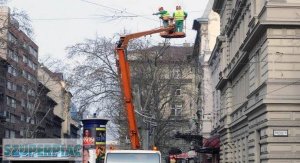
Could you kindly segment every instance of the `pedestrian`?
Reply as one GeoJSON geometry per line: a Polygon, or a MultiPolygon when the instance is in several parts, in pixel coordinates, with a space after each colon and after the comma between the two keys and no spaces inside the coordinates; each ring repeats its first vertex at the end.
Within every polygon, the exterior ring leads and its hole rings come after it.
{"type": "Polygon", "coordinates": [[[164,28],[165,27],[168,27],[169,23],[170,15],[168,11],[164,10],[163,6],[162,8],[161,6],[158,10],[160,11],[156,13],[153,13],[153,15],[160,15],[160,19],[162,19],[163,23],[164,28]]]}
{"type": "Polygon", "coordinates": [[[187,12],[183,11],[181,8],[181,6],[176,6],[176,10],[173,14],[173,18],[175,19],[175,31],[178,32],[182,32],[183,30],[183,25],[184,21],[187,17],[188,13],[187,15],[187,12]]]}

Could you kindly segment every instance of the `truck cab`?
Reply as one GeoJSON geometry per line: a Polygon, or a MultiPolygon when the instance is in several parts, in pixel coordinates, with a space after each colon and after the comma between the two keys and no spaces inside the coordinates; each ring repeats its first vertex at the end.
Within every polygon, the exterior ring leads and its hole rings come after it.
{"type": "Polygon", "coordinates": [[[161,163],[161,154],[159,151],[145,150],[107,150],[105,158],[104,163],[161,163]]]}

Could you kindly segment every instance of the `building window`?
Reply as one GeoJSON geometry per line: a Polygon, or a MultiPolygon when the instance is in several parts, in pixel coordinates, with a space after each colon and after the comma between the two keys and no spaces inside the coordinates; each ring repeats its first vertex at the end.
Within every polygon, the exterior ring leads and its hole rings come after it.
{"type": "Polygon", "coordinates": [[[255,150],[257,151],[255,155],[256,156],[255,158],[255,162],[261,162],[260,158],[261,152],[261,146],[260,142],[261,138],[261,132],[260,130],[256,130],[255,135],[255,150]]]}
{"type": "Polygon", "coordinates": [[[12,123],[16,123],[16,119],[17,119],[15,115],[11,114],[10,121],[12,123]]]}
{"type": "Polygon", "coordinates": [[[5,132],[5,138],[9,138],[10,134],[10,131],[6,129],[5,132]]]}
{"type": "Polygon", "coordinates": [[[181,71],[179,67],[174,67],[176,68],[173,68],[171,72],[172,74],[171,73],[172,77],[172,78],[176,79],[180,79],[182,75],[181,76],[181,71]]]}
{"type": "Polygon", "coordinates": [[[28,91],[28,95],[33,96],[37,95],[36,94],[34,90],[33,89],[29,89],[28,91]]]}
{"type": "Polygon", "coordinates": [[[17,85],[17,91],[20,92],[22,91],[22,87],[19,85],[17,85]]]}
{"type": "Polygon", "coordinates": [[[12,33],[8,33],[8,40],[13,43],[16,44],[17,43],[17,39],[12,33]]]}
{"type": "Polygon", "coordinates": [[[15,99],[12,99],[11,102],[11,106],[12,108],[16,108],[16,103],[17,103],[15,99]]]}
{"type": "Polygon", "coordinates": [[[28,73],[28,80],[33,82],[34,84],[36,81],[36,77],[35,77],[32,75],[28,73]]]}
{"type": "Polygon", "coordinates": [[[30,102],[27,102],[27,107],[30,111],[34,109],[34,104],[30,102]]]}
{"type": "Polygon", "coordinates": [[[19,120],[24,121],[25,121],[25,115],[23,114],[21,114],[21,119],[19,120]]]}
{"type": "Polygon", "coordinates": [[[27,117],[26,120],[27,124],[28,122],[29,124],[31,117],[27,117]]]}
{"type": "Polygon", "coordinates": [[[10,131],[10,138],[15,138],[15,131],[10,131]]]}
{"type": "Polygon", "coordinates": [[[17,54],[17,53],[9,49],[8,52],[8,57],[15,61],[16,62],[20,61],[19,60],[19,58],[17,54]]]}
{"type": "Polygon", "coordinates": [[[35,124],[35,121],[32,117],[31,122],[31,124],[35,124]]]}
{"type": "Polygon", "coordinates": [[[6,111],[4,111],[4,117],[6,117],[5,121],[6,120],[8,123],[10,120],[10,113],[6,111]]]}
{"type": "Polygon", "coordinates": [[[29,48],[29,46],[25,43],[23,43],[22,46],[25,50],[28,50],[29,48]]]}
{"type": "Polygon", "coordinates": [[[6,81],[4,78],[0,77],[0,85],[5,85],[6,81]]]}
{"type": "Polygon", "coordinates": [[[21,106],[23,107],[27,106],[26,105],[25,99],[21,99],[21,106]]]}
{"type": "Polygon", "coordinates": [[[20,136],[24,136],[24,130],[20,130],[20,136]]]}
{"type": "Polygon", "coordinates": [[[14,76],[18,76],[18,72],[17,69],[12,66],[8,66],[8,73],[12,74],[14,76]]]}
{"type": "Polygon", "coordinates": [[[179,88],[175,90],[175,94],[176,96],[180,96],[181,94],[181,89],[179,88]]]}
{"type": "Polygon", "coordinates": [[[260,58],[260,50],[258,50],[255,57],[255,68],[256,72],[255,70],[256,78],[256,82],[257,88],[260,84],[261,80],[261,69],[260,65],[261,65],[260,61],[261,63],[260,58]]]}
{"type": "Polygon", "coordinates": [[[37,80],[36,77],[29,73],[24,70],[22,70],[22,76],[26,79],[33,82],[34,83],[36,83],[37,80]]]}
{"type": "Polygon", "coordinates": [[[36,59],[38,54],[37,50],[36,50],[30,46],[29,45],[29,50],[30,54],[32,54],[36,59]]]}
{"type": "Polygon", "coordinates": [[[33,64],[33,70],[36,70],[37,68],[37,64],[33,64]]]}
{"type": "Polygon", "coordinates": [[[25,56],[23,56],[23,63],[27,64],[28,62],[28,58],[25,56]]]}
{"type": "Polygon", "coordinates": [[[182,111],[182,104],[173,104],[171,108],[171,116],[180,116],[182,111]]]}
{"type": "Polygon", "coordinates": [[[16,100],[15,99],[8,96],[7,97],[7,106],[9,106],[13,108],[16,108],[16,100]]]}
{"type": "Polygon", "coordinates": [[[28,73],[24,70],[22,70],[22,75],[26,80],[28,77],[28,73]]]}
{"type": "Polygon", "coordinates": [[[27,91],[27,86],[25,85],[22,86],[22,90],[25,94],[27,91]]]}
{"type": "Polygon", "coordinates": [[[17,85],[11,82],[7,82],[7,88],[12,91],[16,91],[17,89],[17,85]]]}

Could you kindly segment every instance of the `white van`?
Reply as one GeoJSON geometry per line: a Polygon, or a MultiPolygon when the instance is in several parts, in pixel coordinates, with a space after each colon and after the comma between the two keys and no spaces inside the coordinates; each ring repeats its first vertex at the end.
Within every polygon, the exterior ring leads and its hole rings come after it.
{"type": "Polygon", "coordinates": [[[145,150],[108,150],[106,153],[105,159],[104,163],[161,163],[161,154],[159,151],[145,150]]]}

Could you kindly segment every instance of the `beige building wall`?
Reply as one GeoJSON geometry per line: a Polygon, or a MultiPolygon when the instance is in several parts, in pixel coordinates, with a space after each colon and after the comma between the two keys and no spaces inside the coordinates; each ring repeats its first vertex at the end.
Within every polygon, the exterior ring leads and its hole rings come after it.
{"type": "Polygon", "coordinates": [[[0,57],[4,59],[5,60],[7,60],[7,54],[6,56],[8,44],[8,30],[9,18],[10,10],[9,8],[4,6],[0,6],[0,21],[1,19],[0,25],[0,29],[3,31],[0,34],[1,47],[0,50],[0,57]]]}
{"type": "Polygon", "coordinates": [[[45,67],[41,66],[38,69],[38,80],[50,90],[48,94],[49,97],[54,100],[57,104],[54,108],[54,114],[58,116],[63,119],[62,126],[61,137],[69,137],[70,135],[71,116],[70,115],[70,105],[72,96],[70,92],[68,90],[66,82],[64,81],[49,70],[45,67]]]}
{"type": "Polygon", "coordinates": [[[197,29],[199,34],[200,40],[200,62],[201,66],[200,67],[202,75],[202,79],[200,81],[201,85],[200,92],[201,98],[201,102],[199,106],[202,110],[201,129],[201,133],[204,138],[209,138],[212,130],[213,124],[214,108],[215,104],[214,103],[213,98],[215,94],[214,90],[214,86],[212,82],[212,72],[209,66],[208,62],[210,57],[216,41],[216,37],[220,34],[220,18],[218,14],[212,10],[213,0],[210,0],[208,3],[206,8],[202,17],[196,20],[199,24],[200,29],[197,29]]]}
{"type": "Polygon", "coordinates": [[[213,9],[220,14],[221,20],[221,33],[217,41],[211,61],[211,66],[216,70],[219,63],[220,70],[218,82],[216,86],[221,94],[221,114],[218,118],[219,124],[217,130],[221,137],[221,162],[260,162],[264,163],[287,162],[294,163],[300,161],[299,149],[300,143],[300,119],[298,118],[300,114],[300,94],[299,90],[300,72],[300,53],[299,49],[300,41],[300,18],[299,13],[300,1],[296,0],[248,0],[244,1],[240,0],[215,0],[213,9]]]}
{"type": "MultiPolygon", "coordinates": [[[[210,70],[211,70],[211,79],[213,99],[213,103],[212,120],[212,130],[211,134],[213,135],[217,133],[219,126],[220,128],[220,122],[219,122],[221,111],[220,107],[221,109],[220,100],[221,102],[220,95],[221,95],[220,91],[215,89],[218,83],[219,79],[220,67],[220,62],[221,60],[218,52],[217,54],[215,51],[216,48],[213,49],[212,54],[208,62],[210,70]]],[[[218,46],[220,42],[219,38],[218,38],[216,43],[216,47],[218,46]]]]}

